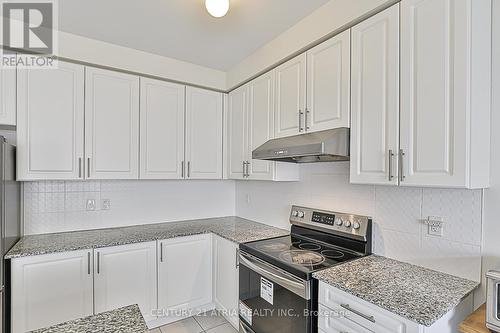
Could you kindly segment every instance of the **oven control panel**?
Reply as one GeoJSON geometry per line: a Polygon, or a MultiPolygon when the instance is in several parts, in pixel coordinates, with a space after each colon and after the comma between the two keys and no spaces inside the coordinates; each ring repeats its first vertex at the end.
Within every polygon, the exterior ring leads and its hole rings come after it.
{"type": "Polygon", "coordinates": [[[361,216],[309,208],[297,206],[292,206],[290,217],[290,223],[305,227],[317,228],[334,233],[354,236],[356,238],[361,238],[366,239],[367,233],[371,223],[371,218],[366,216],[361,216]]]}

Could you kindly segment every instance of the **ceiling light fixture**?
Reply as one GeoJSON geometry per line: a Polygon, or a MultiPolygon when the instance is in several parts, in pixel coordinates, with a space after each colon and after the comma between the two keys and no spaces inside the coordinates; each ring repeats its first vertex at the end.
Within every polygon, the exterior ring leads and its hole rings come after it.
{"type": "Polygon", "coordinates": [[[218,18],[222,17],[226,15],[229,9],[229,0],[205,0],[205,5],[208,12],[208,13],[214,17],[218,18]]]}

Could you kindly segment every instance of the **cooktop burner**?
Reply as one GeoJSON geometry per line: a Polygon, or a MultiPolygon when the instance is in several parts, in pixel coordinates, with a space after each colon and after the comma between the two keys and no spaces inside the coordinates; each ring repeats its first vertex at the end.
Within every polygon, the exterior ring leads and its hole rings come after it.
{"type": "Polygon", "coordinates": [[[306,266],[312,266],[320,264],[325,261],[325,257],[315,252],[300,250],[290,250],[281,253],[279,257],[283,260],[292,264],[306,266]]]}
{"type": "Polygon", "coordinates": [[[278,242],[274,242],[276,243],[263,244],[259,246],[257,246],[258,249],[267,252],[279,252],[287,250],[291,247],[290,246],[284,243],[278,242]]]}
{"type": "Polygon", "coordinates": [[[335,259],[339,259],[343,257],[344,257],[344,253],[340,252],[342,251],[332,250],[325,250],[321,252],[322,255],[328,258],[335,259]]]}

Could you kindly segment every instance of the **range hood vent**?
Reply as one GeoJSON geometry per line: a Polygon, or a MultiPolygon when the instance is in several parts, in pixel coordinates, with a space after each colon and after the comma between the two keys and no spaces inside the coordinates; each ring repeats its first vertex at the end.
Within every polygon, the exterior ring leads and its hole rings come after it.
{"type": "Polygon", "coordinates": [[[301,163],[328,162],[337,161],[349,161],[350,149],[349,143],[350,137],[350,132],[349,128],[337,128],[323,131],[298,135],[270,140],[257,148],[252,153],[252,159],[269,160],[282,162],[301,163]]]}

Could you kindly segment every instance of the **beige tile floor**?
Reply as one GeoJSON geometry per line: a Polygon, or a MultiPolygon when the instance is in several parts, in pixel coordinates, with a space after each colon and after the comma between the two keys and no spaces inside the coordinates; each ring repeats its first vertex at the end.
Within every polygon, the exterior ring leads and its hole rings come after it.
{"type": "Polygon", "coordinates": [[[187,318],[149,331],[149,333],[219,333],[238,333],[226,320],[222,315],[215,311],[210,311],[203,314],[187,318]]]}

